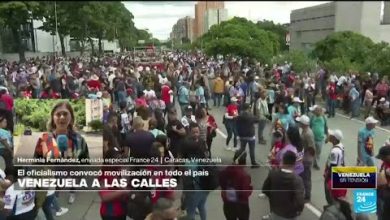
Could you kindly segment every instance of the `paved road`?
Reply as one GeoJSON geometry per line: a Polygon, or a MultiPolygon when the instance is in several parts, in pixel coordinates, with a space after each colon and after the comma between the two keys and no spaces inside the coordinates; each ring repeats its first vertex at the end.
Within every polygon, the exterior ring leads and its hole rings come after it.
{"type": "MultiPolygon", "coordinates": [[[[70,209],[69,213],[57,219],[88,220],[100,219],[99,214],[100,201],[97,193],[78,193],[76,201],[72,206],[66,203],[67,196],[61,193],[60,200],[61,204],[70,209]]],[[[323,165],[325,162],[331,146],[329,144],[324,147],[321,157],[321,162],[322,166],[320,171],[313,170],[312,177],[312,183],[313,187],[311,204],[307,204],[302,214],[298,219],[307,220],[318,219],[320,212],[325,204],[325,200],[323,188],[323,165]]],[[[330,129],[340,128],[344,133],[345,138],[343,142],[346,154],[346,164],[351,166],[355,164],[357,154],[356,150],[357,136],[358,129],[365,125],[357,120],[351,120],[339,115],[335,118],[329,119],[328,123],[330,129]]],[[[255,190],[250,198],[251,220],[257,220],[269,212],[268,202],[267,199],[258,197],[263,182],[268,172],[266,166],[258,169],[247,169],[251,175],[253,184],[255,190]]],[[[230,164],[234,152],[224,150],[225,143],[226,131],[222,123],[222,116],[225,108],[213,109],[211,112],[215,117],[219,126],[220,131],[214,141],[212,149],[212,155],[221,157],[224,163],[230,164]]],[[[207,201],[208,219],[224,219],[222,208],[222,203],[219,191],[214,191],[209,196],[207,201]]],[[[390,131],[376,129],[375,150],[377,153],[379,148],[390,135],[390,131]]],[[[256,156],[259,163],[264,164],[270,147],[267,145],[256,145],[256,156]]],[[[23,153],[27,148],[29,152],[35,145],[36,138],[33,142],[28,141],[25,143],[35,143],[27,146],[23,149],[23,153]]],[[[97,152],[98,146],[98,140],[95,136],[94,140],[96,148],[88,142],[90,146],[97,152]]],[[[267,125],[265,131],[269,131],[271,125],[267,125]]],[[[370,219],[376,219],[374,214],[370,219]]],[[[39,219],[44,219],[41,214],[39,219]]],[[[266,135],[268,141],[270,137],[266,135]]]]}

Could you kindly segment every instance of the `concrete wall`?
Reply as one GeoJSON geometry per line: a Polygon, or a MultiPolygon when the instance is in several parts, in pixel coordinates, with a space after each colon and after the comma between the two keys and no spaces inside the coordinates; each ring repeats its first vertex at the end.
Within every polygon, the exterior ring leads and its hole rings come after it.
{"type": "Polygon", "coordinates": [[[336,22],[335,31],[353,31],[361,34],[372,39],[376,43],[382,41],[390,42],[390,38],[388,37],[390,34],[390,30],[385,25],[381,25],[380,19],[381,19],[381,1],[365,1],[361,2],[337,2],[336,11],[336,22]]]}
{"type": "Polygon", "coordinates": [[[362,2],[337,2],[336,6],[335,21],[335,31],[352,31],[360,33],[360,28],[361,28],[360,24],[362,13],[362,2]]]}
{"type": "Polygon", "coordinates": [[[302,9],[293,10],[290,15],[290,25],[289,27],[291,40],[290,43],[290,50],[309,50],[313,47],[314,43],[325,38],[325,37],[334,32],[335,18],[335,2],[330,2],[332,3],[328,3],[302,9]]]}
{"type": "Polygon", "coordinates": [[[388,1],[386,1],[382,4],[384,4],[384,8],[383,21],[384,24],[390,24],[390,2],[388,1]]]}
{"type": "MultiPolygon", "coordinates": [[[[291,23],[289,28],[291,37],[290,50],[310,50],[314,44],[316,42],[323,39],[331,33],[341,31],[351,31],[359,33],[370,38],[376,43],[381,41],[390,42],[390,25],[381,25],[381,12],[382,2],[378,1],[368,1],[356,2],[333,2],[311,7],[295,10],[291,12],[290,17],[291,23]]],[[[390,19],[390,4],[386,1],[384,12],[384,20],[390,19]]]]}
{"type": "Polygon", "coordinates": [[[380,20],[381,2],[377,1],[363,1],[362,4],[363,5],[362,12],[361,24],[361,29],[360,33],[370,38],[375,42],[380,42],[381,28],[380,20]]]}
{"type": "Polygon", "coordinates": [[[390,43],[390,24],[386,25],[381,25],[380,28],[380,41],[384,41],[390,43]]]}

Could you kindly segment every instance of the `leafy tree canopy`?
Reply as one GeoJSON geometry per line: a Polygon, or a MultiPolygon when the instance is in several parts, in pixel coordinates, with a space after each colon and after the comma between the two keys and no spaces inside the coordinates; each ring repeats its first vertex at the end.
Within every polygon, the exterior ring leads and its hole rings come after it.
{"type": "Polygon", "coordinates": [[[203,47],[208,55],[218,55],[216,54],[226,55],[230,54],[245,57],[255,58],[262,62],[266,62],[271,60],[271,58],[279,52],[279,43],[276,34],[268,31],[263,30],[258,27],[252,22],[244,18],[234,17],[233,19],[221,23],[221,24],[212,26],[209,31],[197,40],[194,44],[197,47],[203,47]]]}

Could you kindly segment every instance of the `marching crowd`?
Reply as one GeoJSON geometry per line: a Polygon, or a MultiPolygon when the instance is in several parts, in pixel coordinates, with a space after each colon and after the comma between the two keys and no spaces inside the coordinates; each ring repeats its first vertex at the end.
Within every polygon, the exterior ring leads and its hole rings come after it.
{"type": "MultiPolygon", "coordinates": [[[[48,57],[31,59],[23,64],[2,61],[0,67],[0,106],[13,111],[13,98],[36,99],[101,99],[103,103],[103,158],[131,158],[189,158],[212,159],[213,140],[217,135],[216,117],[222,117],[227,133],[225,150],[234,151],[233,164],[221,170],[217,167],[199,163],[151,164],[142,164],[131,169],[164,170],[206,170],[210,175],[203,177],[175,177],[180,183],[180,190],[155,188],[142,191],[115,191],[103,188],[99,193],[101,200],[100,214],[103,220],[124,220],[128,216],[135,220],[164,220],[182,217],[193,220],[197,214],[203,220],[207,219],[206,202],[210,192],[220,187],[225,219],[250,219],[249,199],[253,190],[251,177],[245,169],[248,144],[251,168],[258,168],[255,152],[256,144],[270,146],[268,161],[271,170],[263,184],[261,197],[269,197],[270,213],[262,219],[299,219],[305,203],[311,201],[311,169],[324,170],[324,190],[327,204],[320,219],[365,219],[365,215],[354,215],[350,203],[346,198],[347,190],[331,190],[330,170],[334,166],[354,165],[365,166],[378,166],[378,219],[390,219],[390,139],[380,150],[378,155],[374,155],[374,128],[378,124],[386,125],[390,123],[389,101],[390,95],[389,82],[386,76],[380,78],[378,73],[357,74],[352,72],[338,76],[321,67],[317,73],[298,74],[294,72],[294,64],[288,63],[271,65],[255,63],[246,58],[228,57],[208,57],[201,53],[163,52],[150,60],[135,61],[138,55],[133,53],[107,55],[103,57],[86,57],[72,58],[48,57]],[[343,131],[328,128],[327,119],[336,116],[336,108],[341,108],[353,118],[358,117],[363,109],[366,126],[358,131],[358,156],[356,165],[344,161],[343,131]],[[327,142],[333,146],[326,163],[320,161],[321,151],[327,142]],[[212,107],[217,108],[225,107],[225,115],[212,115],[212,107]],[[181,212],[175,209],[177,200],[181,206],[181,212]],[[286,198],[290,199],[290,206],[285,206],[286,198]],[[380,164],[375,163],[374,156],[381,160],[380,164]],[[269,134],[264,129],[270,124],[269,134]],[[323,101],[317,100],[320,94],[323,101]]],[[[3,219],[31,219],[35,212],[36,195],[31,191],[15,192],[13,188],[14,173],[5,172],[0,182],[5,192],[3,219]]],[[[68,210],[57,206],[55,197],[48,194],[44,204],[55,209],[58,217],[68,210]]],[[[2,152],[10,148],[4,142],[0,143],[2,152]]],[[[113,181],[112,177],[102,176],[102,180],[113,181]]],[[[50,219],[50,212],[45,212],[46,219],[50,219]]],[[[6,122],[1,125],[6,132],[6,122]]],[[[122,169],[118,166],[106,169],[122,169]]]]}

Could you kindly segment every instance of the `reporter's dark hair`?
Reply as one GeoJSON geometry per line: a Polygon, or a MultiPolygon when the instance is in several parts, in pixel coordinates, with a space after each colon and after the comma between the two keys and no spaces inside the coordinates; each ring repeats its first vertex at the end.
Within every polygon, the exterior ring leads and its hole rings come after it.
{"type": "Polygon", "coordinates": [[[283,158],[282,160],[284,165],[295,165],[296,161],[297,158],[295,153],[289,150],[284,153],[283,158]]]}

